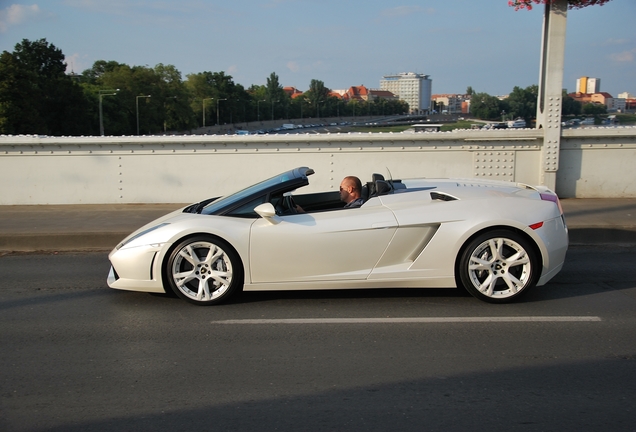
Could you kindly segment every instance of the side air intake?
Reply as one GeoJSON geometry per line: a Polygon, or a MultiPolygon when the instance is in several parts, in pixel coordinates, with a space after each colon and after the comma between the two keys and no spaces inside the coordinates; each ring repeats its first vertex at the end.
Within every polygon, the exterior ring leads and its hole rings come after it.
{"type": "Polygon", "coordinates": [[[458,199],[454,197],[449,195],[437,192],[431,192],[430,195],[432,200],[447,201],[451,201],[456,200],[458,199]]]}

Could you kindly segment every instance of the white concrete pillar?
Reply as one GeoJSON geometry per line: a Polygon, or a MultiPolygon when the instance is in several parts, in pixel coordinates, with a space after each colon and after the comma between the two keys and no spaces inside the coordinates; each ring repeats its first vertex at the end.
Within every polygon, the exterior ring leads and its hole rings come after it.
{"type": "Polygon", "coordinates": [[[554,0],[545,4],[543,26],[539,89],[537,105],[537,120],[536,127],[544,129],[544,140],[542,152],[541,174],[542,184],[555,191],[556,185],[556,174],[559,164],[563,78],[566,28],[568,0],[554,0]]]}

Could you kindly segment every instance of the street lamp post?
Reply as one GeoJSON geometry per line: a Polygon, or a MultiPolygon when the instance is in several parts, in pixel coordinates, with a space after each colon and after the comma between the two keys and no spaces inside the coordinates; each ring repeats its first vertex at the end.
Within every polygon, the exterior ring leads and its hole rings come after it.
{"type": "Polygon", "coordinates": [[[274,101],[273,99],[271,102],[271,119],[273,122],[274,118],[274,103],[280,102],[278,100],[274,101]]]}
{"type": "Polygon", "coordinates": [[[248,121],[247,121],[245,103],[240,99],[235,100],[240,103],[242,107],[243,114],[243,118],[241,119],[246,123],[246,127],[248,125],[248,121]]]}
{"type": "MultiPolygon", "coordinates": [[[[166,103],[164,100],[164,134],[166,133],[167,129],[167,121],[166,116],[167,118],[167,112],[166,103]]],[[[177,99],[177,96],[170,96],[172,97],[168,97],[165,99],[177,99]]]]}
{"type": "Polygon", "coordinates": [[[202,127],[205,127],[205,101],[208,100],[212,100],[215,98],[203,98],[202,101],[202,127]]]}
{"type": "Polygon", "coordinates": [[[105,96],[116,95],[116,92],[120,91],[118,89],[114,90],[100,90],[99,93],[99,110],[100,132],[100,136],[104,136],[103,116],[102,101],[103,97],[105,96]],[[111,92],[109,93],[103,93],[105,92],[111,92]]]}
{"type": "Polygon", "coordinates": [[[149,98],[152,96],[150,95],[139,95],[141,96],[136,96],[136,111],[137,129],[137,134],[138,136],[140,132],[139,127],[139,109],[138,102],[139,98],[149,98]]]}
{"type": "Polygon", "coordinates": [[[257,102],[257,121],[260,122],[260,102],[265,102],[265,100],[260,100],[258,101],[257,102]]]}
{"type": "Polygon", "coordinates": [[[221,99],[217,99],[217,126],[220,126],[219,106],[219,102],[222,101],[226,101],[227,99],[228,98],[225,98],[221,99]]]}

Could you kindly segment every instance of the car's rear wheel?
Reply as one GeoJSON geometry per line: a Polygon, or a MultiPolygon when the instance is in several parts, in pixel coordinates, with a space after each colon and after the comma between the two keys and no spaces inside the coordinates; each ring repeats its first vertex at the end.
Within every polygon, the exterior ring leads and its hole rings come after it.
{"type": "Polygon", "coordinates": [[[168,284],[175,294],[189,302],[199,305],[210,305],[217,304],[228,299],[243,283],[243,273],[241,264],[237,254],[229,244],[221,239],[210,236],[198,236],[183,240],[173,250],[166,263],[165,273],[168,284]]]}
{"type": "Polygon", "coordinates": [[[492,303],[504,303],[516,299],[535,285],[540,267],[540,261],[530,242],[522,236],[512,231],[504,230],[497,230],[480,234],[469,243],[462,253],[457,270],[460,282],[468,292],[477,298],[492,303]]]}

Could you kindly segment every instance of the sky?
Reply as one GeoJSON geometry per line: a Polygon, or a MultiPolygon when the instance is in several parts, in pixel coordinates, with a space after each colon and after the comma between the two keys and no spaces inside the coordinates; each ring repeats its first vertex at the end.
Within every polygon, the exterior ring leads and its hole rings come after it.
{"type": "MultiPolygon", "coordinates": [[[[252,85],[264,85],[272,72],[277,74],[281,85],[307,90],[312,79],[320,80],[330,89],[346,89],[356,84],[378,89],[383,75],[410,72],[430,75],[433,93],[464,93],[469,86],[475,91],[496,95],[509,94],[515,86],[523,88],[538,83],[543,15],[543,7],[516,11],[503,0],[401,0],[394,2],[371,0],[62,0],[0,1],[0,51],[11,51],[24,39],[34,41],[43,38],[64,52],[69,72],[81,73],[99,60],[114,61],[134,66],[174,65],[183,76],[206,71],[224,72],[246,88],[252,85]]],[[[611,0],[607,5],[568,10],[563,88],[575,92],[577,77],[586,76],[601,79],[601,90],[615,97],[624,92],[636,93],[636,0],[611,0]]]]}

